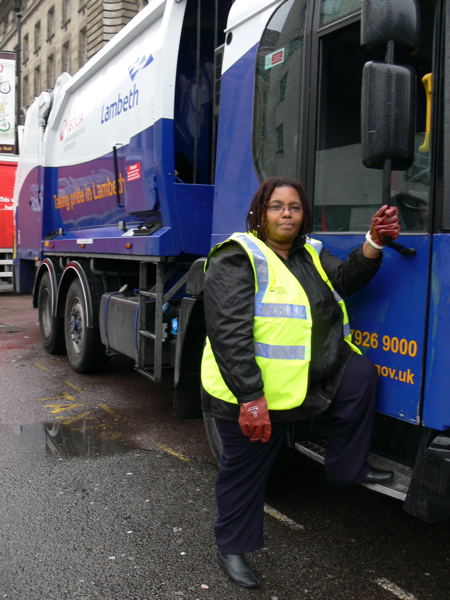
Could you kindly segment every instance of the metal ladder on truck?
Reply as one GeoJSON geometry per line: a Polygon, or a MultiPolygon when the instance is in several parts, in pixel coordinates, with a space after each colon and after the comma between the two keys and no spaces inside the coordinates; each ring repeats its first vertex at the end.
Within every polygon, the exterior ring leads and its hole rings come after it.
{"type": "Polygon", "coordinates": [[[139,311],[138,334],[138,346],[136,370],[140,373],[154,382],[160,382],[162,378],[163,362],[163,345],[167,335],[164,326],[164,305],[187,283],[188,269],[182,271],[180,263],[169,262],[166,258],[155,257],[147,261],[140,263],[139,274],[139,311]],[[153,284],[149,289],[149,266],[155,270],[153,284]],[[165,289],[167,285],[173,278],[177,278],[169,289],[165,289]],[[154,311],[147,311],[149,303],[154,305],[154,311]],[[148,360],[149,354],[154,360],[148,360]]]}

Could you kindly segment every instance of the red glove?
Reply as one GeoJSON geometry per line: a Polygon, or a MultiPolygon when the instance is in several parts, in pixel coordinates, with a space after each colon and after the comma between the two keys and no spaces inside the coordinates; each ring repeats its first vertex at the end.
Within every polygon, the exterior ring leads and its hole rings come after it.
{"type": "Polygon", "coordinates": [[[272,428],[266,399],[264,396],[256,400],[244,403],[240,405],[239,426],[244,436],[249,437],[251,442],[260,441],[264,443],[268,442],[271,436],[272,428]]]}
{"type": "Polygon", "coordinates": [[[371,240],[376,244],[380,246],[384,245],[383,237],[386,236],[393,240],[397,239],[400,233],[400,226],[397,207],[384,205],[372,216],[369,233],[371,240]]]}

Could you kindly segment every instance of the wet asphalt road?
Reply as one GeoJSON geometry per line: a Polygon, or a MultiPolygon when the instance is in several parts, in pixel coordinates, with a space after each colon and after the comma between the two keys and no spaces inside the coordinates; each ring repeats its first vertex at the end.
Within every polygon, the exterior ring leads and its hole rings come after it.
{"type": "Polygon", "coordinates": [[[262,581],[261,590],[245,591],[228,582],[215,565],[212,527],[215,515],[214,490],[215,471],[200,420],[177,422],[170,416],[170,384],[153,385],[135,373],[130,361],[114,357],[102,375],[84,376],[72,372],[64,357],[50,356],[41,349],[36,312],[32,309],[30,296],[16,296],[0,292],[0,600],[146,600],[173,599],[236,600],[241,598],[272,600],[446,600],[450,598],[450,536],[448,524],[429,525],[406,515],[398,502],[361,488],[335,491],[326,487],[320,467],[293,457],[284,470],[282,480],[268,492],[268,504],[280,513],[265,518],[266,547],[250,559],[262,581]]]}

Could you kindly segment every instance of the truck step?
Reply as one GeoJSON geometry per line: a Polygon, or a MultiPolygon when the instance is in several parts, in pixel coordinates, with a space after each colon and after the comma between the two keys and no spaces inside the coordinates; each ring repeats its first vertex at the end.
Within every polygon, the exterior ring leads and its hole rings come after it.
{"type": "MultiPolygon", "coordinates": [[[[412,469],[401,464],[370,452],[368,460],[373,467],[384,470],[392,470],[394,473],[393,481],[387,484],[361,484],[363,486],[388,496],[404,501],[407,493],[411,478],[412,469]]],[[[324,464],[325,456],[325,447],[324,445],[308,441],[303,441],[300,443],[295,443],[295,449],[320,464],[324,464]]]]}
{"type": "Polygon", "coordinates": [[[156,335],[153,333],[149,331],[143,330],[139,330],[139,335],[140,335],[146,338],[154,340],[156,339],[156,335]]]}
{"type": "Polygon", "coordinates": [[[143,368],[136,368],[136,371],[142,375],[149,379],[153,382],[157,382],[157,380],[154,373],[151,371],[147,369],[143,368]]]}
{"type": "Polygon", "coordinates": [[[155,292],[146,291],[144,290],[140,290],[139,293],[142,296],[148,298],[155,299],[157,295],[155,292]]]}

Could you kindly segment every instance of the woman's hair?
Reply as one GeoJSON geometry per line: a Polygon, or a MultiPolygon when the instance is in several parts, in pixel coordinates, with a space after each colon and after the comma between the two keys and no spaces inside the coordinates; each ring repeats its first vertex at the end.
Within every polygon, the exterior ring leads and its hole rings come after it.
{"type": "Polygon", "coordinates": [[[303,219],[300,231],[297,237],[302,246],[305,242],[305,237],[311,230],[311,219],[309,205],[306,193],[301,183],[298,181],[285,176],[278,176],[269,178],[263,181],[253,197],[247,217],[247,231],[251,231],[256,234],[258,238],[265,240],[266,236],[267,206],[270,199],[275,189],[281,187],[290,187],[296,190],[303,208],[303,219]]]}

